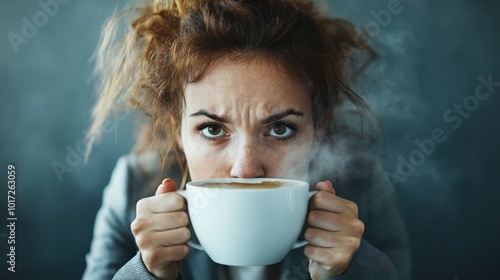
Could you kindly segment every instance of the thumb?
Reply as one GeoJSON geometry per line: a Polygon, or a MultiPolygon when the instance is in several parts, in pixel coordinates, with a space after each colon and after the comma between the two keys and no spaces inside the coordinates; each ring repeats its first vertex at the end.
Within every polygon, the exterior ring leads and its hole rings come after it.
{"type": "Polygon", "coordinates": [[[315,189],[318,191],[324,191],[329,192],[335,194],[335,189],[333,187],[332,183],[330,181],[326,180],[327,181],[318,182],[316,185],[315,189]]]}
{"type": "Polygon", "coordinates": [[[175,182],[171,179],[169,178],[165,178],[167,179],[164,179],[156,191],[155,195],[158,195],[170,192],[173,192],[177,190],[177,186],[175,182]]]}

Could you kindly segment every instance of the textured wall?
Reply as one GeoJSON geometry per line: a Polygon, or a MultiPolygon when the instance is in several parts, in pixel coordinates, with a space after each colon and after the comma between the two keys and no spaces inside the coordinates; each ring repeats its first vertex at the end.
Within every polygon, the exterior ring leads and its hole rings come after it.
{"type": "MultiPolygon", "coordinates": [[[[498,117],[500,85],[483,86],[476,97],[476,88],[487,80],[500,81],[499,53],[500,43],[498,14],[500,7],[497,1],[352,0],[348,1],[322,1],[333,15],[353,20],[360,29],[366,29],[382,59],[370,67],[371,82],[365,84],[362,93],[384,124],[388,148],[384,160],[409,229],[413,250],[414,279],[492,279],[499,274],[495,263],[500,257],[500,226],[496,214],[500,190],[498,164],[500,132],[498,117]]],[[[82,165],[79,145],[89,121],[91,105],[95,100],[92,85],[88,82],[93,64],[88,62],[97,43],[100,28],[105,18],[110,15],[118,1],[61,0],[47,13],[40,4],[51,1],[24,1],[7,0],[0,4],[0,260],[1,279],[78,279],[84,268],[84,255],[88,251],[94,217],[101,201],[101,193],[108,180],[116,159],[129,150],[134,141],[130,117],[117,116],[117,121],[110,124],[102,142],[96,146],[87,165],[82,165]],[[7,273],[5,262],[7,251],[7,166],[11,162],[17,169],[16,196],[16,274],[7,273]],[[59,167],[59,176],[53,169],[59,167]]]]}

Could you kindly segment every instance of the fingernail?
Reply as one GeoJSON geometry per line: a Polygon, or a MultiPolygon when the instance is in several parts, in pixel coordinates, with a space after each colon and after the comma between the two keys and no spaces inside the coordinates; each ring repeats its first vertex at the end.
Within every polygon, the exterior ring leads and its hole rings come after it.
{"type": "Polygon", "coordinates": [[[173,179],[170,178],[167,178],[163,180],[162,183],[163,184],[165,184],[173,179]]]}

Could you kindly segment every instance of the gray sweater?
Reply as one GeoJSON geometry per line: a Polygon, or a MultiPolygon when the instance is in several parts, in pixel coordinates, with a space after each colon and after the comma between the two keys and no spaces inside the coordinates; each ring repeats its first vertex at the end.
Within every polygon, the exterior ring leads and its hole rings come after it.
{"type": "MultiPolygon", "coordinates": [[[[156,190],[145,187],[149,184],[146,176],[140,167],[147,163],[151,159],[130,155],[120,158],[114,170],[109,184],[104,191],[103,201],[96,218],[93,238],[90,251],[86,257],[87,266],[83,276],[83,280],[116,279],[157,279],[147,271],[142,261],[129,225],[135,219],[135,206],[139,199],[153,195],[156,190]]],[[[410,263],[408,244],[403,224],[393,198],[393,194],[384,181],[371,173],[353,181],[349,180],[334,184],[337,194],[358,204],[360,218],[365,224],[365,232],[360,246],[346,272],[342,275],[331,279],[409,279],[410,263]],[[366,186],[366,180],[370,181],[370,187],[355,187],[356,184],[366,186]],[[349,185],[345,190],[340,185],[349,185]]],[[[179,279],[201,279],[205,280],[227,278],[228,267],[214,263],[205,252],[191,248],[190,252],[182,264],[179,279]]],[[[290,251],[281,263],[266,267],[266,274],[269,279],[310,279],[308,269],[308,260],[303,253],[303,247],[290,251]]],[[[176,178],[176,174],[171,175],[167,170],[166,176],[176,178]]],[[[196,236],[192,230],[192,239],[196,240],[196,236]]]]}

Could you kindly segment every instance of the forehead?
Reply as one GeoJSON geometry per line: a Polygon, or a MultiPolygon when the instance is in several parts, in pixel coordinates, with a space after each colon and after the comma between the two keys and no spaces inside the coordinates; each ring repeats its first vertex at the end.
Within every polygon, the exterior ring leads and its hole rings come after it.
{"type": "Polygon", "coordinates": [[[234,106],[239,105],[257,106],[271,110],[276,106],[283,107],[299,107],[305,111],[310,105],[310,95],[307,87],[288,75],[286,70],[278,63],[261,58],[256,59],[238,60],[221,59],[215,62],[200,79],[187,85],[185,90],[186,106],[186,110],[200,108],[189,108],[194,107],[205,106],[205,109],[212,109],[216,110],[217,108],[206,108],[206,107],[217,107],[225,104],[234,106]]]}

